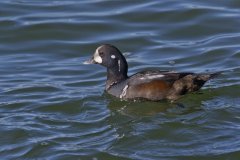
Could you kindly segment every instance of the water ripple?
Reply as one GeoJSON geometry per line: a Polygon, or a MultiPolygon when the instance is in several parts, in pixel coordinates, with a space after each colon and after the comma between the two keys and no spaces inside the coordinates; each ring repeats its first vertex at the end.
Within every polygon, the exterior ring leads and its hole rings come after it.
{"type": "Polygon", "coordinates": [[[5,159],[95,159],[205,159],[238,159],[240,150],[239,135],[240,126],[239,121],[240,70],[239,63],[240,54],[239,10],[240,4],[237,0],[213,2],[209,1],[203,2],[193,0],[179,2],[175,0],[171,1],[117,1],[95,0],[88,1],[64,0],[60,1],[4,0],[0,2],[0,75],[0,132],[5,136],[0,137],[0,158],[5,159]],[[85,65],[81,63],[91,57],[96,47],[104,43],[111,43],[119,47],[123,53],[132,53],[125,55],[129,64],[129,75],[146,68],[168,70],[204,72],[224,71],[223,74],[206,84],[200,92],[184,96],[177,103],[159,102],[132,102],[120,101],[103,92],[106,78],[106,69],[97,65],[85,65]]]}

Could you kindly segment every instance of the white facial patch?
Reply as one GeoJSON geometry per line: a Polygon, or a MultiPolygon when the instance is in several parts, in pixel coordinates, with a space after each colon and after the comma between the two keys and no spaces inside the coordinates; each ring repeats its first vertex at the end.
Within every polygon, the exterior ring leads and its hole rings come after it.
{"type": "Polygon", "coordinates": [[[95,52],[93,58],[94,56],[94,61],[100,64],[102,63],[102,59],[100,55],[99,54],[99,50],[98,52],[99,48],[97,48],[95,52]]]}
{"type": "Polygon", "coordinates": [[[111,55],[111,58],[114,59],[117,57],[115,55],[111,55]]]}

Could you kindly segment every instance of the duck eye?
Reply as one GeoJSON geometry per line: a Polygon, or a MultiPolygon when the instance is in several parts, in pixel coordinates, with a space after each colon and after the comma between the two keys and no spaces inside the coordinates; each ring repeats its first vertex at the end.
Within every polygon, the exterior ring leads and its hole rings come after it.
{"type": "Polygon", "coordinates": [[[99,54],[101,57],[104,53],[103,52],[99,52],[99,54]]]}

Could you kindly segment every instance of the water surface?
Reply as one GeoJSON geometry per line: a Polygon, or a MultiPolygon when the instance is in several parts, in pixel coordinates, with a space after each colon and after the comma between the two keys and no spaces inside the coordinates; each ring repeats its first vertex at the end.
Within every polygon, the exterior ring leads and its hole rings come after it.
{"type": "Polygon", "coordinates": [[[108,159],[136,159],[149,160],[162,159],[166,160],[224,159],[238,160],[240,156],[240,35],[240,4],[238,0],[218,1],[175,0],[149,1],[138,0],[128,1],[116,1],[94,0],[87,1],[67,0],[56,1],[40,0],[1,0],[0,5],[0,121],[0,159],[46,159],[50,160],[73,159],[91,159],[95,160],[108,159]],[[110,43],[117,46],[126,56],[129,63],[129,75],[147,68],[155,68],[166,70],[205,72],[224,71],[222,75],[211,81],[199,92],[185,96],[178,101],[181,105],[164,102],[126,102],[112,97],[103,92],[106,78],[106,69],[96,65],[84,65],[83,62],[91,56],[97,46],[104,43],[110,43]]]}

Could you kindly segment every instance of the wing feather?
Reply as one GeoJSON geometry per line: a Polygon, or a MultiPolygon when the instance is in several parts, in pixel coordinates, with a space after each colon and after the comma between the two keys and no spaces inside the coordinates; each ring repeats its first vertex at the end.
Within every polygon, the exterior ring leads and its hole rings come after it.
{"type": "Polygon", "coordinates": [[[150,83],[152,81],[161,80],[171,84],[172,83],[177,80],[185,76],[194,73],[179,73],[171,71],[165,71],[153,70],[149,70],[147,71],[143,71],[135,74],[130,77],[128,83],[130,85],[139,85],[145,83],[150,83]]]}

